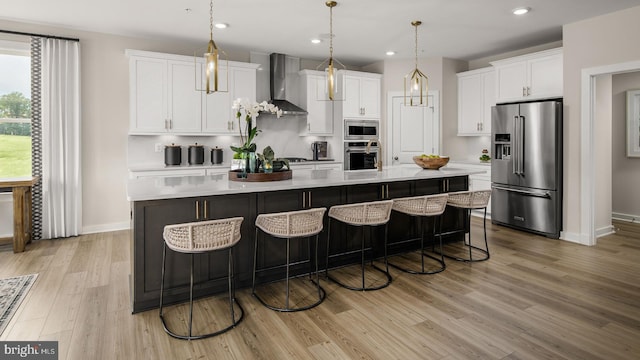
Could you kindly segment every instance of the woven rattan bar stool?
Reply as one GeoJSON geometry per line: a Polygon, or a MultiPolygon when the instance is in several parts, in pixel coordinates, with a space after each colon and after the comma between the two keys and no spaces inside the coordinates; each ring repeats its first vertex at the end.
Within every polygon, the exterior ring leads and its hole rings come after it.
{"type": "Polygon", "coordinates": [[[329,233],[327,245],[326,268],[325,272],[328,279],[347,289],[361,291],[377,290],[386,287],[392,282],[392,278],[389,272],[387,257],[387,227],[393,203],[393,200],[380,201],[352,204],[332,206],[329,210],[329,233]],[[329,275],[330,245],[331,241],[330,236],[331,219],[339,221],[352,226],[358,226],[362,227],[362,243],[360,251],[361,255],[361,286],[359,287],[349,285],[329,275]],[[373,257],[371,260],[371,266],[376,270],[380,271],[386,276],[386,280],[382,285],[374,286],[366,286],[365,275],[365,240],[364,227],[382,226],[383,224],[385,228],[384,241],[384,254],[385,270],[381,269],[373,263],[373,257]]]}
{"type": "Polygon", "coordinates": [[[491,194],[491,190],[479,190],[477,191],[468,191],[449,193],[447,204],[449,206],[461,209],[466,210],[466,217],[469,221],[468,226],[468,242],[465,238],[463,242],[463,246],[468,248],[468,258],[442,253],[447,257],[458,261],[471,262],[475,262],[488,260],[490,256],[487,239],[486,230],[486,219],[487,207],[491,194]],[[470,218],[471,210],[475,209],[484,209],[483,225],[484,231],[484,241],[485,245],[484,249],[473,245],[471,241],[471,231],[470,218]],[[481,253],[481,257],[474,259],[472,250],[475,250],[481,253]]]}
{"type": "Polygon", "coordinates": [[[232,249],[241,239],[240,229],[243,221],[242,217],[178,224],[165,226],[163,235],[164,239],[162,273],[159,315],[165,331],[172,337],[185,340],[203,339],[221,334],[233,328],[243,320],[244,312],[242,307],[235,297],[233,254],[232,249]],[[230,312],[230,325],[214,332],[200,335],[193,335],[192,331],[193,317],[194,260],[194,254],[223,250],[228,249],[228,292],[230,312]],[[187,335],[177,334],[167,326],[163,313],[164,282],[166,263],[166,251],[167,247],[174,251],[191,255],[190,268],[190,275],[189,322],[187,335]],[[239,315],[236,319],[236,312],[234,308],[234,303],[239,308],[239,315]]]}
{"type": "MultiPolygon", "coordinates": [[[[441,272],[445,270],[446,266],[442,252],[442,234],[441,227],[442,221],[441,217],[447,205],[448,194],[440,194],[393,199],[393,210],[417,218],[419,217],[421,221],[420,227],[421,231],[420,239],[421,243],[420,251],[421,257],[421,270],[414,270],[400,266],[390,262],[390,265],[402,271],[413,274],[433,274],[441,272]],[[439,253],[441,258],[437,258],[432,255],[425,252],[424,244],[426,221],[429,218],[433,218],[432,246],[432,250],[435,254],[435,238],[436,222],[438,223],[439,253]],[[435,260],[440,266],[431,270],[425,270],[425,257],[435,260]]],[[[407,241],[413,241],[413,239],[407,241]]]]}
{"type": "Polygon", "coordinates": [[[254,254],[254,260],[252,294],[266,307],[273,310],[283,312],[289,312],[300,311],[310,309],[318,305],[323,302],[326,296],[326,292],[320,285],[318,269],[318,243],[319,235],[323,228],[323,218],[327,208],[316,208],[312,209],[288,212],[265,214],[259,214],[256,219],[255,226],[266,234],[276,238],[286,239],[286,263],[283,265],[261,269],[257,269],[258,243],[258,231],[256,231],[254,254]],[[270,304],[261,297],[256,291],[256,275],[258,272],[271,270],[275,268],[284,266],[286,268],[285,291],[285,300],[284,307],[277,306],[270,304]],[[309,262],[309,279],[316,286],[317,292],[317,300],[310,304],[295,306],[290,306],[290,266],[299,264],[305,262],[309,262]],[[290,258],[290,246],[291,239],[310,239],[315,236],[315,281],[312,276],[312,267],[311,244],[308,247],[309,251],[308,260],[299,262],[292,264],[290,258]]]}

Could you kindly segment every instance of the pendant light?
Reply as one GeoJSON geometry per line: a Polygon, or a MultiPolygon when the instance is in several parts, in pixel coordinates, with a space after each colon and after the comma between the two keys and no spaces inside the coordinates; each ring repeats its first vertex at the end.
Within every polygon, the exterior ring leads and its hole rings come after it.
{"type": "Polygon", "coordinates": [[[427,106],[428,78],[423,72],[418,69],[418,28],[423,22],[415,20],[410,23],[415,29],[415,69],[408,73],[404,78],[404,105],[415,106],[427,106]]]}
{"type": "MultiPolygon", "coordinates": [[[[213,20],[213,0],[210,0],[210,12],[209,10],[210,18],[210,39],[207,48],[206,53],[204,53],[205,87],[204,89],[200,89],[196,86],[196,90],[203,91],[207,94],[211,94],[215,92],[226,92],[228,87],[228,86],[221,90],[220,87],[220,74],[221,63],[226,62],[226,53],[222,50],[218,48],[213,38],[213,29],[214,25],[213,20]],[[220,55],[223,55],[223,60],[220,59],[220,55]]],[[[198,82],[198,70],[196,54],[194,56],[196,63],[196,85],[198,82]]],[[[224,64],[226,68],[228,72],[228,64],[224,64]]]]}
{"type": "Polygon", "coordinates": [[[339,100],[337,95],[339,94],[337,79],[337,70],[346,70],[346,67],[339,61],[333,58],[333,14],[333,8],[338,5],[336,1],[326,1],[325,4],[329,8],[330,12],[329,53],[329,58],[321,63],[316,69],[319,69],[325,66],[326,86],[326,90],[327,96],[329,101],[339,100]]]}

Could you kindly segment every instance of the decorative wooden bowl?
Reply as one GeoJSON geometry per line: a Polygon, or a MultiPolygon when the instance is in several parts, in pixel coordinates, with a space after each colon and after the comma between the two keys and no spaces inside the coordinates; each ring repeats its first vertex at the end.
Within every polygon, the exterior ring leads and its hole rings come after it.
{"type": "Polygon", "coordinates": [[[416,164],[424,169],[431,169],[436,170],[446,165],[449,161],[449,157],[429,158],[430,157],[413,156],[413,160],[416,164]]]}
{"type": "Polygon", "coordinates": [[[228,179],[232,181],[255,182],[279,181],[283,180],[287,180],[292,178],[292,171],[290,170],[281,171],[269,173],[244,173],[239,170],[231,170],[228,174],[228,179]]]}

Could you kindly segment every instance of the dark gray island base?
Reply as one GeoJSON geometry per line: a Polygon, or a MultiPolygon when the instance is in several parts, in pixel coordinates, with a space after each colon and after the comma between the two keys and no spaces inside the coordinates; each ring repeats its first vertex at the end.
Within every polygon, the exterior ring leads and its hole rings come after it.
{"type": "MultiPolygon", "coordinates": [[[[447,171],[392,169],[384,173],[362,172],[358,173],[329,170],[296,171],[292,180],[263,185],[251,184],[233,185],[220,175],[195,177],[157,178],[130,181],[128,191],[132,209],[132,259],[131,282],[132,309],[134,313],[156,308],[159,304],[164,225],[239,216],[244,217],[241,240],[234,250],[236,287],[251,287],[255,230],[254,224],[257,214],[323,207],[329,208],[334,205],[467,190],[469,171],[454,169],[447,171]]],[[[196,255],[194,281],[200,284],[193,289],[196,297],[225,292],[227,288],[227,252],[196,255]]],[[[167,270],[165,284],[165,303],[189,300],[189,255],[168,251],[167,256],[167,270]]],[[[334,224],[331,229],[331,252],[345,254],[331,260],[331,267],[359,262],[359,255],[347,255],[361,246],[360,230],[334,224]]],[[[394,212],[389,223],[388,244],[401,243],[391,247],[390,254],[411,250],[419,247],[419,241],[405,242],[419,236],[419,223],[413,221],[408,216],[394,212]]],[[[285,241],[277,239],[268,239],[258,255],[258,266],[263,268],[284,263],[285,241]]],[[[442,229],[446,239],[461,239],[467,223],[464,213],[448,208],[444,215],[442,229]]],[[[325,229],[321,234],[319,252],[319,267],[326,268],[325,259],[328,220],[325,216],[325,229]]],[[[292,241],[291,261],[308,258],[308,247],[292,241]]],[[[378,251],[374,256],[382,256],[383,227],[368,235],[378,251]]],[[[282,270],[262,273],[257,282],[270,281],[284,277],[282,270]]],[[[300,273],[306,269],[306,264],[291,270],[300,273]]]]}

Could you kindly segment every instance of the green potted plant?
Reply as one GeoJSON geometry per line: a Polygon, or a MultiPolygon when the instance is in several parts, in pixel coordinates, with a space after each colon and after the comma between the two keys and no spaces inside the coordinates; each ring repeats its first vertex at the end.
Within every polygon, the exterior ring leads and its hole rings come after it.
{"type": "Polygon", "coordinates": [[[264,173],[270,173],[274,171],[281,171],[285,166],[288,171],[289,169],[289,162],[287,159],[283,159],[275,158],[274,152],[270,146],[268,146],[263,150],[262,154],[258,154],[258,157],[261,163],[262,168],[264,173]]]}

